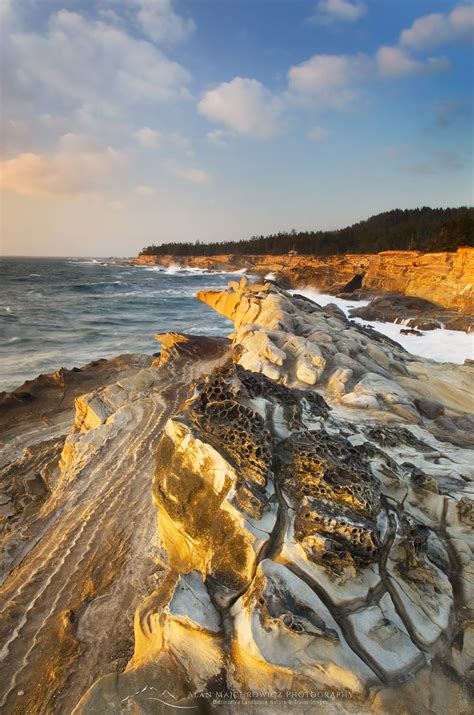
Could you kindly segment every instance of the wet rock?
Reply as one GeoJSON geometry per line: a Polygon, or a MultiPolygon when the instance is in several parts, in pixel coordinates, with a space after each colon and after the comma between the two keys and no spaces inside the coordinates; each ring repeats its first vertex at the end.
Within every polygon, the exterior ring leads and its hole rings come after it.
{"type": "Polygon", "coordinates": [[[406,328],[400,330],[400,334],[405,335],[423,336],[423,334],[421,331],[413,329],[414,328],[406,328]]]}
{"type": "Polygon", "coordinates": [[[394,293],[389,293],[374,298],[367,306],[350,309],[350,317],[357,317],[366,320],[398,323],[408,326],[400,330],[400,334],[413,335],[420,335],[420,331],[429,331],[444,327],[449,329],[469,332],[472,328],[473,322],[472,317],[454,312],[423,298],[407,295],[402,295],[394,293]]]}

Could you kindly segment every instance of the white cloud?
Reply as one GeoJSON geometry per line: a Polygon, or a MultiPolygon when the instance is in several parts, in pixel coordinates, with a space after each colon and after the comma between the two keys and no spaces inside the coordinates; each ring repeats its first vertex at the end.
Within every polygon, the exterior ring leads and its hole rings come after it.
{"type": "Polygon", "coordinates": [[[319,126],[315,126],[308,131],[308,138],[312,141],[317,143],[324,141],[328,137],[329,133],[327,129],[323,127],[319,126]]]}
{"type": "Polygon", "coordinates": [[[452,12],[446,15],[439,13],[430,14],[417,19],[410,28],[403,30],[400,36],[400,44],[409,47],[414,50],[420,50],[429,49],[450,42],[472,38],[474,31],[474,5],[459,5],[452,12]]]}
{"type": "Polygon", "coordinates": [[[232,80],[221,84],[216,88],[205,93],[198,105],[198,111],[212,121],[217,123],[221,123],[241,135],[257,138],[266,138],[281,132],[281,118],[282,106],[281,101],[268,90],[258,81],[254,79],[236,77],[232,80]]]}
{"type": "Polygon", "coordinates": [[[298,96],[312,98],[332,107],[341,108],[357,97],[357,87],[370,76],[372,69],[370,58],[362,54],[354,55],[315,55],[299,65],[291,67],[288,73],[289,91],[298,96]]]}
{"type": "Polygon", "coordinates": [[[378,51],[376,57],[379,71],[382,76],[387,77],[396,77],[433,72],[444,71],[448,70],[450,66],[449,62],[443,58],[429,58],[425,61],[416,60],[410,57],[402,48],[396,47],[381,47],[378,51]]]}
{"type": "Polygon", "coordinates": [[[166,167],[170,172],[179,178],[183,179],[192,183],[196,183],[200,184],[207,183],[211,180],[211,176],[205,171],[196,167],[184,166],[178,163],[174,160],[167,161],[166,167]]]}
{"type": "Polygon", "coordinates": [[[156,193],[154,188],[150,186],[146,185],[138,185],[134,190],[136,194],[142,197],[150,197],[154,195],[156,193]]]}
{"type": "Polygon", "coordinates": [[[87,151],[73,150],[67,147],[68,139],[64,144],[59,146],[58,150],[53,154],[23,153],[11,159],[1,162],[0,182],[3,187],[22,195],[31,196],[79,196],[92,193],[94,189],[123,165],[125,158],[123,153],[110,147],[97,151],[87,151]]]}
{"type": "Polygon", "coordinates": [[[146,148],[156,148],[159,146],[161,137],[160,133],[148,127],[144,127],[134,132],[133,136],[138,142],[142,146],[146,148]]]}
{"type": "Polygon", "coordinates": [[[188,71],[178,63],[170,60],[150,42],[133,37],[119,27],[99,21],[90,20],[75,12],[61,10],[51,16],[45,34],[16,31],[11,33],[5,51],[5,85],[11,94],[43,99],[46,90],[50,96],[68,103],[75,101],[78,105],[89,104],[109,114],[116,114],[118,105],[122,107],[139,102],[162,101],[190,96],[187,87],[191,79],[188,71]]]}
{"type": "Polygon", "coordinates": [[[367,13],[367,7],[365,3],[358,0],[354,2],[350,0],[319,0],[316,7],[315,18],[326,22],[339,20],[345,22],[355,22],[367,13]]]}
{"type": "Polygon", "coordinates": [[[176,43],[184,40],[195,31],[196,27],[192,18],[185,18],[175,13],[170,0],[129,0],[129,2],[137,7],[137,20],[139,25],[144,33],[156,42],[163,43],[176,43]]]}

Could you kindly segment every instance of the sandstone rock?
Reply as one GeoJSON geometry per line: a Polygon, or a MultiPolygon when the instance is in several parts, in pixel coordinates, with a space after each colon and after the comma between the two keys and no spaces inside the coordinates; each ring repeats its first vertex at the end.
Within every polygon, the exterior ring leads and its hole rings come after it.
{"type": "MultiPolygon", "coordinates": [[[[393,342],[269,284],[249,285],[244,280],[226,292],[203,292],[200,299],[232,318],[235,328],[232,341],[162,335],[163,352],[155,361],[77,398],[76,422],[63,442],[60,471],[31,528],[29,543],[5,584],[0,629],[4,636],[1,706],[9,712],[73,711],[77,715],[168,712],[170,705],[188,708],[233,699],[217,708],[225,715],[235,712],[235,700],[252,715],[268,711],[268,704],[253,703],[247,694],[258,690],[272,693],[276,702],[290,691],[308,714],[315,708],[307,693],[328,692],[331,713],[426,712],[443,715],[459,705],[468,712],[469,698],[473,585],[473,465],[467,437],[472,421],[468,414],[471,404],[471,368],[416,359],[393,342]],[[421,411],[442,409],[445,413],[431,420],[421,411]]],[[[35,452],[29,445],[24,474],[35,472],[35,452]]],[[[41,476],[46,485],[49,477],[41,455],[41,476]]],[[[279,713],[294,712],[294,705],[276,706],[279,713]]],[[[6,455],[13,454],[14,444],[8,440],[6,455]]]]}
{"type": "MultiPolygon", "coordinates": [[[[359,290],[370,296],[381,292],[401,294],[430,301],[451,311],[461,311],[472,317],[474,301],[474,248],[460,248],[455,252],[422,253],[415,251],[387,251],[376,254],[348,254],[323,257],[299,255],[294,256],[240,255],[226,255],[207,257],[140,256],[134,261],[138,265],[156,264],[166,266],[177,264],[214,270],[221,270],[243,268],[263,277],[270,272],[275,274],[280,284],[289,287],[313,286],[323,292],[330,292],[337,295],[345,291],[357,291],[349,294],[351,299],[357,299],[359,290]]],[[[452,313],[446,320],[453,320],[453,329],[466,329],[461,316],[452,313]],[[458,318],[463,327],[454,327],[458,318]]]]}
{"type": "MultiPolygon", "coordinates": [[[[18,475],[18,485],[29,490],[11,501],[23,510],[12,515],[2,542],[3,577],[0,628],[2,651],[1,708],[13,712],[71,712],[91,683],[112,670],[123,670],[133,652],[133,614],[142,601],[152,592],[163,573],[157,561],[159,553],[155,535],[155,514],[150,491],[155,465],[155,448],[167,420],[177,404],[189,396],[190,384],[215,366],[229,359],[229,342],[218,343],[213,351],[204,351],[199,340],[187,345],[187,354],[156,368],[150,367],[153,356],[124,356],[63,375],[61,382],[47,377],[27,385],[36,398],[28,409],[25,402],[9,401],[10,420],[2,424],[2,455],[5,462],[5,488],[16,487],[10,475],[18,475]],[[74,398],[80,394],[95,389],[98,395],[122,395],[122,401],[108,402],[111,411],[104,422],[99,420],[82,431],[74,427],[74,398]],[[45,484],[46,493],[41,495],[28,475],[45,484]],[[107,382],[115,383],[116,389],[108,391],[107,382]]],[[[165,673],[159,693],[176,685],[179,699],[188,695],[185,669],[172,680],[171,660],[165,657],[153,670],[165,673]]],[[[99,712],[105,713],[109,706],[100,698],[99,712]]],[[[123,695],[118,698],[116,712],[123,708],[123,695]]],[[[95,404],[90,391],[87,404],[95,404]]]]}
{"type": "MultiPolygon", "coordinates": [[[[408,711],[426,707],[426,694],[410,687],[413,677],[421,681],[438,660],[465,673],[468,648],[461,656],[450,625],[456,621],[464,633],[473,538],[466,532],[472,511],[466,497],[474,476],[468,451],[453,445],[441,445],[425,423],[414,425],[396,411],[427,407],[416,390],[417,374],[397,375],[390,379],[366,370],[356,355],[326,355],[317,386],[304,386],[297,375],[300,355],[320,361],[324,346],[290,332],[289,326],[315,324],[315,330],[304,335],[318,336],[320,310],[299,316],[303,306],[273,286],[248,292],[244,286],[243,317],[236,302],[210,298],[213,305],[231,306],[238,328],[234,338],[235,363],[218,369],[198,385],[178,416],[169,421],[159,446],[154,492],[158,513],[158,535],[174,580],[168,595],[144,607],[151,627],[144,641],[136,627],[136,651],[127,669],[137,683],[150,683],[147,657],[159,664],[169,653],[185,664],[192,692],[200,688],[212,694],[223,687],[240,693],[258,689],[278,693],[290,689],[302,694],[310,689],[348,690],[359,712],[372,712],[374,702],[393,703],[399,690],[408,711]],[[267,352],[268,340],[286,355],[279,365],[278,382],[265,377],[263,368],[279,355],[267,352]],[[266,326],[267,293],[279,318],[279,328],[266,326]],[[359,391],[343,394],[340,386],[354,380],[359,391]],[[242,358],[253,350],[253,371],[243,367],[242,358]],[[364,409],[354,404],[349,417],[346,408],[354,398],[368,401],[364,409]],[[254,302],[260,303],[257,321],[246,324],[244,315],[255,314],[254,302]]],[[[137,706],[141,698],[125,673],[114,683],[97,683],[76,711],[82,714],[97,712],[89,704],[101,695],[116,703],[117,681],[123,698],[137,706]]],[[[388,367],[395,358],[403,360],[392,343],[375,345],[351,328],[345,338],[388,367]]],[[[429,695],[440,715],[453,687],[464,703],[468,697],[462,686],[443,676],[429,695]]],[[[427,361],[421,367],[436,380],[437,368],[427,361]]],[[[463,367],[449,366],[453,387],[463,367]]],[[[180,683],[180,665],[173,670],[171,683],[180,683]]]]}

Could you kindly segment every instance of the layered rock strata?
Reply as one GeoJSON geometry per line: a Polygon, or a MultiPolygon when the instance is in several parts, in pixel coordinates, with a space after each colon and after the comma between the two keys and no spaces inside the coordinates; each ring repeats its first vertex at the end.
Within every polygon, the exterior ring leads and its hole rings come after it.
{"type": "Polygon", "coordinates": [[[156,447],[168,418],[179,410],[179,403],[189,396],[190,384],[228,358],[229,340],[203,338],[172,345],[155,359],[147,355],[124,356],[74,371],[65,371],[30,382],[14,393],[2,396],[2,459],[1,486],[5,488],[8,511],[1,543],[4,572],[0,595],[0,712],[19,715],[61,713],[69,715],[81,696],[94,681],[110,671],[122,671],[133,652],[133,617],[138,606],[163,578],[155,535],[156,512],[152,503],[151,486],[154,474],[156,447]],[[41,494],[31,488],[34,483],[45,484],[41,494]]]}
{"type": "Polygon", "coordinates": [[[39,511],[52,494],[60,476],[59,460],[65,440],[74,422],[76,409],[79,421],[82,403],[80,396],[88,392],[129,377],[141,369],[150,366],[154,358],[146,355],[129,354],[118,356],[112,359],[94,361],[80,368],[67,369],[62,368],[51,374],[44,374],[33,380],[28,381],[14,391],[0,393],[0,579],[20,560],[31,540],[39,511]]]}
{"type": "MultiPolygon", "coordinates": [[[[385,337],[351,324],[335,306],[322,308],[307,299],[291,295],[273,285],[248,285],[244,280],[226,292],[203,292],[197,297],[233,321],[232,349],[215,368],[195,381],[184,402],[166,421],[160,438],[149,444],[156,458],[153,482],[153,498],[164,576],[135,612],[134,653],[123,673],[103,677],[83,696],[74,713],[167,712],[171,707],[235,712],[226,702],[237,698],[249,713],[268,712],[269,699],[275,712],[293,712],[296,697],[303,712],[313,712],[320,693],[329,712],[440,713],[469,711],[473,669],[473,550],[472,368],[436,363],[413,356],[385,337]]],[[[69,470],[80,469],[77,451],[69,461],[69,470]]],[[[181,337],[169,337],[170,350],[179,348],[181,337]]]]}

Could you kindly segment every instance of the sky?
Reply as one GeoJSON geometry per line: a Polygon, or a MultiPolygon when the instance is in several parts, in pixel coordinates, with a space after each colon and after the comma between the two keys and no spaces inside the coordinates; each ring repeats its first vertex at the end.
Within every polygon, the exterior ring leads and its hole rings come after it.
{"type": "Polygon", "coordinates": [[[189,240],[214,241],[233,240],[276,231],[338,228],[393,208],[462,206],[473,204],[473,73],[474,3],[439,0],[0,0],[2,83],[0,182],[2,190],[0,242],[2,255],[133,256],[146,244],[189,240]]]}

